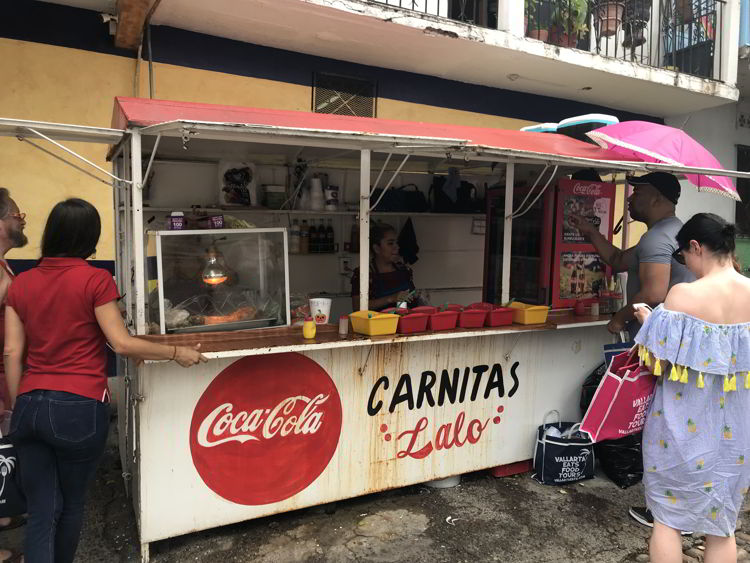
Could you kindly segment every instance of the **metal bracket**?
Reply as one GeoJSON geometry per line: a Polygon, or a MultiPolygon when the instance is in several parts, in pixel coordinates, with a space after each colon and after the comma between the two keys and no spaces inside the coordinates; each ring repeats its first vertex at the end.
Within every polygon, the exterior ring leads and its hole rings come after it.
{"type": "MultiPolygon", "coordinates": [[[[144,185],[148,180],[148,179],[154,160],[162,135],[159,133],[156,138],[152,152],[144,175],[143,176],[143,180],[137,187],[138,189],[143,190],[144,185]]],[[[184,146],[185,142],[184,137],[183,137],[183,148],[188,149],[184,146]]]]}
{"type": "Polygon", "coordinates": [[[132,403],[141,402],[145,401],[146,399],[147,398],[143,395],[139,394],[133,394],[130,399],[132,403]]]}
{"type": "MultiPolygon", "coordinates": [[[[370,208],[370,211],[373,211],[381,201],[385,194],[391,186],[411,155],[407,153],[404,158],[392,175],[388,183],[387,183],[380,196],[376,201],[370,208]]],[[[374,188],[370,195],[371,197],[374,190],[374,188]]],[[[381,169],[381,174],[383,172],[381,169]]],[[[390,153],[389,156],[390,159],[390,153]]]]}
{"type": "MultiPolygon", "coordinates": [[[[28,131],[41,138],[49,142],[76,158],[105,174],[115,181],[127,184],[132,184],[132,180],[126,180],[118,177],[72,150],[68,148],[49,137],[30,127],[23,127],[28,131]]],[[[100,181],[109,185],[110,183],[86,171],[49,151],[33,143],[21,134],[16,137],[21,141],[24,141],[44,152],[51,155],[100,181]]]]}
{"type": "Polygon", "coordinates": [[[188,145],[193,136],[197,135],[199,133],[196,131],[185,128],[182,128],[181,133],[182,146],[183,150],[188,151],[188,145]]]}

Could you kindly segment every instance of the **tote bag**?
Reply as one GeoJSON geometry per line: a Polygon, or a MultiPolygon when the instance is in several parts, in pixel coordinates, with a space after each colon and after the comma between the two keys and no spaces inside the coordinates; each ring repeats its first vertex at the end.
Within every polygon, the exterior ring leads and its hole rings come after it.
{"type": "Polygon", "coordinates": [[[26,513],[26,500],[21,488],[20,483],[18,464],[18,459],[15,448],[8,438],[0,436],[0,517],[10,517],[20,515],[26,513]]]}
{"type": "Polygon", "coordinates": [[[587,436],[578,432],[579,424],[571,422],[561,422],[559,412],[554,409],[545,415],[542,426],[537,428],[537,437],[533,461],[534,473],[532,477],[539,482],[546,485],[559,485],[594,478],[595,457],[592,440],[587,436]],[[557,414],[557,423],[547,423],[547,419],[553,414],[557,414]]]}
{"type": "Polygon", "coordinates": [[[606,373],[602,379],[581,424],[581,430],[588,432],[594,442],[619,439],[642,431],[650,403],[654,393],[655,378],[651,373],[650,369],[641,364],[637,357],[637,347],[633,347],[630,351],[619,354],[613,358],[606,373]]]}

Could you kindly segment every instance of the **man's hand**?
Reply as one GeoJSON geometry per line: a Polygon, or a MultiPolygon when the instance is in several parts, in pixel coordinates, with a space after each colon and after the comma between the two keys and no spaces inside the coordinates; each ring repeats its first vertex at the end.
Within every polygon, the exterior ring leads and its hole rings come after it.
{"type": "Polygon", "coordinates": [[[569,222],[574,228],[578,229],[581,234],[587,238],[589,238],[593,233],[598,232],[598,228],[595,226],[584,217],[575,214],[571,214],[567,216],[569,222]]]}
{"type": "Polygon", "coordinates": [[[608,324],[607,329],[610,333],[614,334],[618,334],[625,329],[626,323],[622,320],[621,320],[620,316],[616,314],[608,324]]]}

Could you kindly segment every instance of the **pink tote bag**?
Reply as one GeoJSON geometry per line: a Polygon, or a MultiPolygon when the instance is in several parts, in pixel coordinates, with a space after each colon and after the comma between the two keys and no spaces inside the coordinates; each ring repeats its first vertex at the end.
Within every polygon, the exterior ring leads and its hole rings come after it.
{"type": "Polygon", "coordinates": [[[581,429],[589,434],[594,442],[619,439],[642,431],[650,403],[654,393],[655,378],[649,368],[639,363],[636,346],[630,351],[621,353],[613,358],[605,375],[602,379],[581,424],[581,429]]]}

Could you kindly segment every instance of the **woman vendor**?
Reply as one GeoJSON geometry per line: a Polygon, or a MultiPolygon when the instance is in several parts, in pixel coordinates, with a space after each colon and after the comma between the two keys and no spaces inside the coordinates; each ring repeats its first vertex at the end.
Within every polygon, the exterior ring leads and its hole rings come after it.
{"type": "MultiPolygon", "coordinates": [[[[370,231],[371,254],[369,288],[369,309],[377,311],[396,306],[400,302],[407,302],[410,307],[417,304],[412,272],[404,263],[399,253],[399,247],[397,241],[397,234],[394,228],[388,224],[373,222],[370,231]]],[[[360,306],[359,288],[360,278],[359,268],[355,268],[351,282],[352,286],[352,300],[354,310],[359,310],[360,306]]]]}

